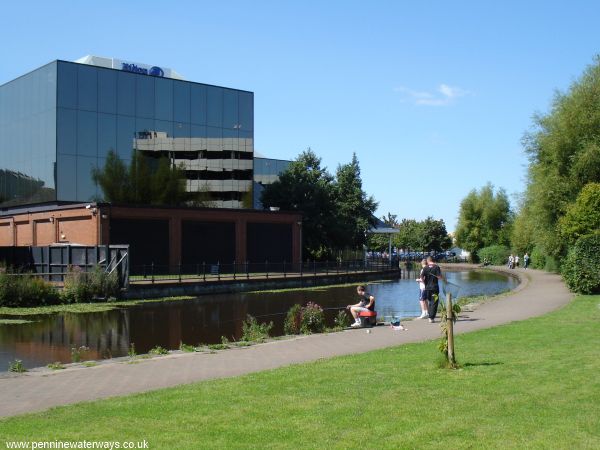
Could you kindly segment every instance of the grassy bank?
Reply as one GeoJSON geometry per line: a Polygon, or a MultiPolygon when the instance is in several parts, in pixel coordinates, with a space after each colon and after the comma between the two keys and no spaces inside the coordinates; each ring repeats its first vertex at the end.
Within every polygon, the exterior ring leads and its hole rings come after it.
{"type": "Polygon", "coordinates": [[[566,308],[543,317],[458,336],[457,349],[461,370],[449,371],[436,368],[437,342],[415,344],[284,368],[236,378],[212,381],[125,397],[52,409],[47,412],[0,420],[0,441],[23,439],[48,440],[147,440],[152,448],[466,448],[598,448],[600,444],[600,349],[600,296],[579,297],[566,308]]]}
{"type": "Polygon", "coordinates": [[[186,296],[176,296],[172,297],[167,297],[152,299],[144,299],[102,302],[92,303],[79,303],[52,305],[35,307],[0,307],[0,316],[4,315],[9,316],[20,316],[39,315],[61,313],[65,312],[70,313],[84,313],[109,311],[121,307],[132,306],[145,303],[163,302],[172,301],[191,300],[198,297],[186,296]]]}

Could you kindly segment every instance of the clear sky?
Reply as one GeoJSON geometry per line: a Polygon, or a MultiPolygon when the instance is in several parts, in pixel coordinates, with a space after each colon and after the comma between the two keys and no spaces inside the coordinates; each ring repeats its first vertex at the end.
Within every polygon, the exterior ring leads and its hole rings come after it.
{"type": "Polygon", "coordinates": [[[479,188],[489,182],[513,196],[523,191],[527,161],[520,142],[536,112],[547,112],[555,90],[565,91],[600,51],[600,2],[594,1],[366,1],[111,1],[8,1],[1,4],[2,20],[0,31],[0,85],[54,59],[74,60],[88,54],[111,57],[172,68],[189,80],[248,90],[255,92],[255,151],[270,158],[291,159],[310,146],[332,173],[356,153],[361,165],[364,188],[379,201],[378,217],[390,211],[402,218],[424,219],[428,216],[444,219],[449,232],[455,228],[460,202],[472,188],[479,188]]]}

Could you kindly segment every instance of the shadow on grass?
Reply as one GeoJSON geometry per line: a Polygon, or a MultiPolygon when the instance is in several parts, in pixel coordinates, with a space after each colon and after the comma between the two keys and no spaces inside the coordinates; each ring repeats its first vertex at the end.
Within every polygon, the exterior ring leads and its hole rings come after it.
{"type": "Polygon", "coordinates": [[[503,365],[503,363],[501,362],[476,362],[472,363],[466,362],[468,363],[461,364],[461,367],[469,367],[486,366],[490,366],[503,365]]]}

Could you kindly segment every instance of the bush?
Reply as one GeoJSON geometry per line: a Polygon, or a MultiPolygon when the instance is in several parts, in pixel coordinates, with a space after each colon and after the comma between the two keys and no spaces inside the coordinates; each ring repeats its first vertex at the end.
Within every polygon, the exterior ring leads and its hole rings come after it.
{"type": "Polygon", "coordinates": [[[78,266],[69,267],[64,281],[64,287],[62,292],[62,296],[65,301],[69,303],[75,303],[90,302],[96,298],[105,298],[118,296],[119,292],[119,282],[117,273],[115,272],[108,274],[102,267],[97,266],[90,272],[85,272],[78,266]]]}
{"type": "Polygon", "coordinates": [[[41,278],[28,274],[16,274],[0,272],[0,306],[24,307],[29,306],[51,305],[59,303],[59,295],[57,290],[52,285],[41,278]]]}
{"type": "Polygon", "coordinates": [[[300,331],[305,334],[316,333],[322,333],[325,327],[325,319],[323,309],[317,304],[309,301],[306,306],[301,309],[300,331]]]}
{"type": "Polygon", "coordinates": [[[343,328],[347,328],[350,324],[350,316],[346,309],[343,309],[339,311],[334,320],[336,327],[343,328]]]}
{"type": "Polygon", "coordinates": [[[263,341],[269,337],[269,333],[273,326],[273,322],[260,324],[256,321],[258,320],[252,316],[248,314],[246,319],[242,325],[242,335],[241,340],[246,342],[259,341],[263,341]]]}
{"type": "Polygon", "coordinates": [[[578,239],[575,244],[569,251],[562,265],[562,275],[569,289],[575,292],[585,294],[600,293],[600,233],[597,233],[585,236],[578,239]]]}
{"type": "Polygon", "coordinates": [[[540,247],[536,246],[532,251],[530,257],[530,267],[538,269],[544,269],[546,265],[546,255],[540,247]]]}
{"type": "Polygon", "coordinates": [[[482,262],[486,260],[493,265],[503,265],[507,263],[510,253],[510,249],[504,246],[500,245],[494,245],[485,247],[477,251],[477,255],[480,261],[482,262]]]}
{"type": "Polygon", "coordinates": [[[301,310],[301,306],[298,304],[294,304],[289,310],[286,316],[284,323],[284,333],[288,335],[300,334],[301,310]]]}

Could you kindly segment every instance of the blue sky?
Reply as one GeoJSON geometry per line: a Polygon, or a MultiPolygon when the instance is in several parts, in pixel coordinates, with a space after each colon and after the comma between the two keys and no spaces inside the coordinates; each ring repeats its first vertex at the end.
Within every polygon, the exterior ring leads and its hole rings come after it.
{"type": "Polygon", "coordinates": [[[272,158],[291,159],[310,146],[332,172],[356,153],[360,161],[365,189],[379,201],[378,216],[391,212],[402,218],[423,219],[428,216],[444,219],[449,231],[455,228],[460,202],[472,188],[479,188],[489,182],[515,196],[524,190],[527,160],[519,141],[531,126],[533,113],[548,111],[555,90],[565,91],[599,52],[600,1],[560,1],[446,2],[438,1],[254,1],[209,2],[199,1],[5,2],[2,6],[3,25],[0,31],[0,84],[55,59],[73,60],[88,54],[111,57],[173,68],[189,80],[249,90],[255,93],[255,152],[272,158]]]}

